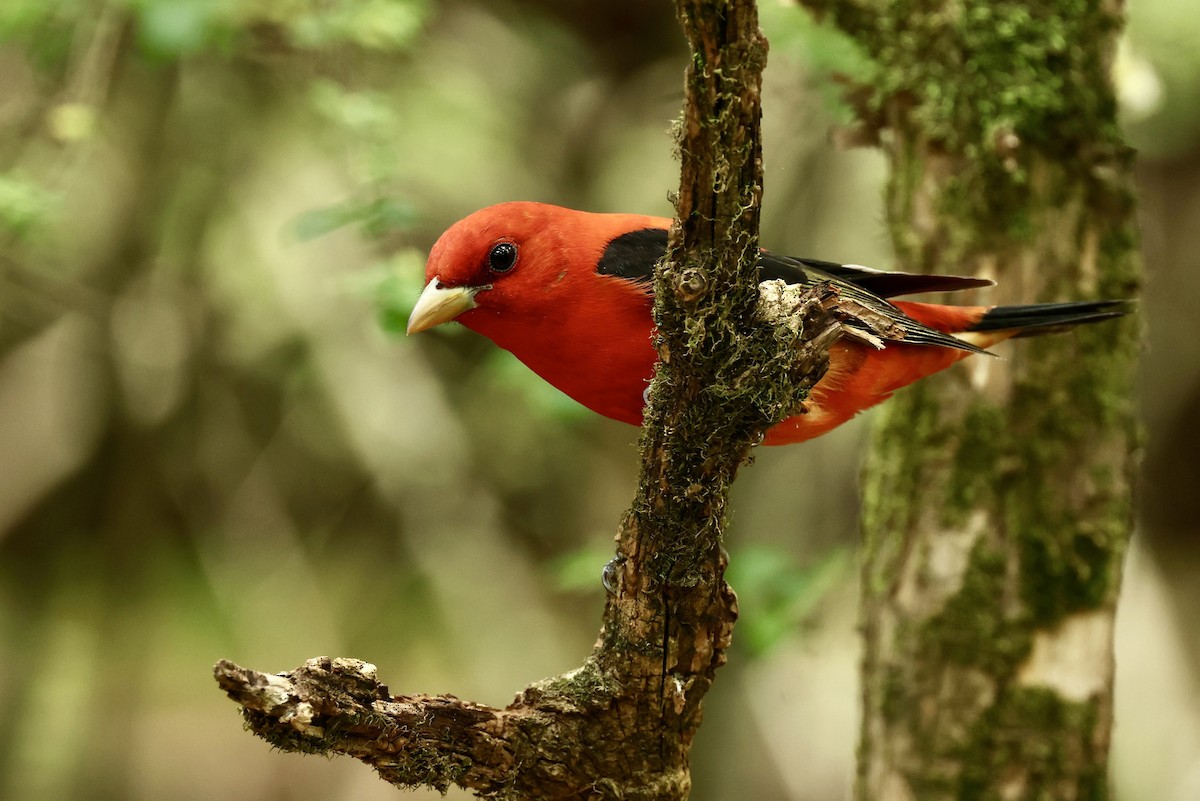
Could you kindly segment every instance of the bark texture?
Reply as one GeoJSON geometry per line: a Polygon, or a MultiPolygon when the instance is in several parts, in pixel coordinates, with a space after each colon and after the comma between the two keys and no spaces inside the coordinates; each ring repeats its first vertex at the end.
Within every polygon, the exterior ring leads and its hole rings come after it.
{"type": "MultiPolygon", "coordinates": [[[[1132,388],[1137,347],[1137,323],[1129,319],[1004,348],[1002,356],[923,382],[887,404],[866,469],[864,497],[864,703],[857,796],[862,801],[965,799],[1106,799],[1107,759],[1112,717],[1112,635],[1122,560],[1133,522],[1132,487],[1137,439],[1132,388]]],[[[805,1],[851,34],[875,59],[876,75],[853,95],[864,135],[881,144],[892,165],[886,204],[901,268],[980,274],[1001,281],[981,304],[1133,297],[1139,284],[1130,153],[1119,137],[1109,68],[1122,20],[1120,3],[1067,0],[869,3],[805,1]]]]}
{"type": "Polygon", "coordinates": [[[317,658],[286,674],[268,675],[223,661],[214,669],[219,685],[242,707],[249,728],[283,750],[352,754],[398,785],[462,786],[486,797],[556,799],[683,799],[690,789],[688,753],[701,719],[701,702],[724,660],[737,612],[735,595],[722,578],[725,565],[721,544],[729,485],[763,431],[798,407],[827,365],[827,345],[838,331],[837,296],[828,285],[805,292],[757,286],[757,224],[761,186],[759,87],[766,51],[752,0],[678,0],[677,11],[692,48],[680,134],[682,177],[669,253],[656,278],[661,367],[651,390],[639,491],[617,534],[617,555],[604,572],[609,594],[598,643],[583,667],[531,685],[503,710],[444,696],[394,696],[378,680],[373,666],[357,660],[317,658]]]}

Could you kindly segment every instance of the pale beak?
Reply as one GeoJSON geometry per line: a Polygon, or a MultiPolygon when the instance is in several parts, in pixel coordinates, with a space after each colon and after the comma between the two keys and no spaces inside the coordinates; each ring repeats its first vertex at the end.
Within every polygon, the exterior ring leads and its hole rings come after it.
{"type": "Polygon", "coordinates": [[[464,312],[476,307],[475,294],[491,287],[489,286],[474,287],[468,286],[451,287],[442,285],[437,277],[433,277],[428,283],[416,302],[407,324],[406,333],[410,335],[423,331],[454,319],[464,312]]]}

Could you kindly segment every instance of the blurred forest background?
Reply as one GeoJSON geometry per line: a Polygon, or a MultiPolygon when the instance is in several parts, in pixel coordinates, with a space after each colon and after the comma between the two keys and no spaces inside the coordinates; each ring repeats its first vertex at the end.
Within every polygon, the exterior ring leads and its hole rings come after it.
{"type": "MultiPolygon", "coordinates": [[[[479,207],[508,198],[667,215],[678,178],[669,130],[682,102],[683,43],[669,2],[549,0],[2,0],[0,21],[0,798],[42,801],[120,799],[393,799],[396,792],[359,763],[278,754],[247,734],[209,675],[218,657],[279,671],[321,654],[374,661],[394,692],[444,692],[501,705],[529,681],[577,667],[595,638],[603,596],[598,577],[635,482],[637,431],[591,415],[543,385],[505,354],[460,328],[405,339],[397,333],[422,283],[424,254],[443,227],[479,207]]],[[[1200,215],[1200,21],[1193,0],[1130,0],[1128,34],[1117,70],[1129,137],[1141,152],[1147,346],[1140,389],[1147,435],[1140,529],[1130,557],[1119,630],[1115,779],[1120,799],[1200,799],[1200,215]]],[[[695,755],[695,799],[837,799],[848,795],[856,731],[856,476],[870,415],[815,443],[761,452],[735,491],[731,578],[743,602],[733,656],[713,691],[695,755]]],[[[765,246],[785,252],[887,267],[891,261],[881,214],[881,156],[830,145],[830,129],[849,120],[830,74],[861,72],[864,56],[797,8],[765,0],[762,20],[772,45],[765,90],[765,246]]]]}

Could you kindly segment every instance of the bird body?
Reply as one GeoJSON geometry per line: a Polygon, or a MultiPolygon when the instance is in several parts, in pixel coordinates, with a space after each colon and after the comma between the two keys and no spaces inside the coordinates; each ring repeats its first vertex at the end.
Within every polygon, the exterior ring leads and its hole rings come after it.
{"type": "MultiPolygon", "coordinates": [[[[452,225],[433,246],[426,267],[427,284],[410,317],[407,331],[412,334],[454,319],[509,351],[545,380],[596,413],[640,426],[647,388],[655,369],[652,281],[654,266],[665,253],[669,219],[642,215],[588,213],[540,203],[511,202],[485,208],[452,225]]],[[[1004,339],[1120,316],[1119,300],[1007,307],[957,306],[886,300],[898,295],[986,286],[992,282],[970,277],[919,275],[780,256],[763,250],[759,270],[764,280],[777,278],[807,286],[824,281],[893,322],[881,349],[845,336],[831,346],[829,369],[813,389],[803,412],[788,418],[767,431],[765,444],[787,444],[817,437],[888,397],[895,391],[1004,339]]]]}

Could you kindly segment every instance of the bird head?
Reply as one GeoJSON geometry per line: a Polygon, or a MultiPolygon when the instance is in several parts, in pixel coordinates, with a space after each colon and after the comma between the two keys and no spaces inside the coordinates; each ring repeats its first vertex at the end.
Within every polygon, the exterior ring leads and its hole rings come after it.
{"type": "Polygon", "coordinates": [[[426,267],[426,285],[413,310],[407,325],[407,333],[413,334],[455,319],[475,329],[492,319],[516,312],[521,316],[536,314],[540,302],[550,302],[554,289],[567,278],[563,216],[578,213],[545,204],[526,202],[509,202],[482,209],[457,222],[442,235],[431,250],[426,267]]]}
{"type": "Polygon", "coordinates": [[[426,284],[409,318],[407,333],[417,333],[453,320],[490,339],[562,391],[599,413],[635,424],[641,421],[645,385],[652,375],[658,355],[653,347],[650,284],[639,276],[650,274],[665,245],[665,230],[670,220],[640,215],[596,214],[531,202],[509,202],[480,210],[449,227],[432,248],[426,267],[426,284]],[[625,235],[650,229],[664,231],[647,248],[622,245],[625,235]]]}

